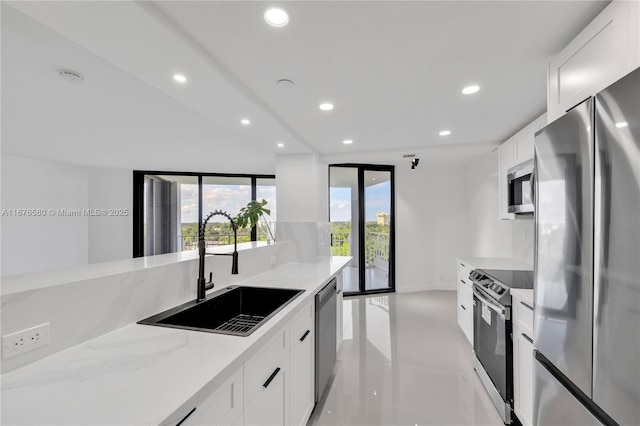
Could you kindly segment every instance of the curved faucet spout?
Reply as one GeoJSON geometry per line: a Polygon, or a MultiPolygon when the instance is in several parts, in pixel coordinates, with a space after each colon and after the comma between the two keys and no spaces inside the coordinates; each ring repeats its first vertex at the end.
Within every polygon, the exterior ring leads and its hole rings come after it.
{"type": "Polygon", "coordinates": [[[199,253],[199,264],[197,286],[197,301],[205,300],[206,291],[214,287],[211,274],[208,282],[204,279],[205,271],[205,255],[232,255],[232,269],[231,274],[238,274],[238,263],[237,240],[237,225],[233,218],[225,211],[216,210],[209,213],[209,214],[204,220],[199,229],[198,247],[199,253]],[[208,221],[215,215],[220,215],[226,217],[231,223],[234,234],[234,250],[232,254],[224,253],[206,253],[205,232],[208,221]]]}

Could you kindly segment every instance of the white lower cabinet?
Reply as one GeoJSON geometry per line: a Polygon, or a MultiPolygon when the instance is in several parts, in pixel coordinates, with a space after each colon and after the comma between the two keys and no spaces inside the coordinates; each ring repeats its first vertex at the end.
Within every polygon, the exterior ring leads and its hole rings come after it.
{"type": "Polygon", "coordinates": [[[337,295],[336,299],[337,303],[336,340],[336,349],[338,353],[340,349],[343,339],[343,300],[344,296],[343,291],[343,272],[341,272],[336,276],[337,284],[336,288],[337,295]]]}
{"type": "Polygon", "coordinates": [[[305,425],[309,418],[314,407],[314,381],[315,377],[314,360],[315,355],[314,304],[309,302],[290,322],[290,354],[289,358],[290,372],[289,376],[290,398],[290,416],[289,425],[305,425]]]}
{"type": "Polygon", "coordinates": [[[265,343],[228,379],[220,385],[212,383],[200,392],[203,396],[194,398],[196,402],[194,409],[188,406],[176,412],[167,423],[177,425],[191,426],[198,425],[206,426],[220,425],[245,426],[262,425],[305,425],[308,421],[314,406],[315,352],[315,322],[314,298],[301,307],[299,311],[265,343]]]}
{"type": "Polygon", "coordinates": [[[182,422],[177,423],[185,426],[200,425],[205,426],[242,424],[243,404],[243,369],[241,366],[231,377],[207,396],[202,399],[192,411],[182,422]]]}
{"type": "Polygon", "coordinates": [[[287,383],[289,366],[289,322],[265,344],[248,360],[244,364],[244,425],[282,425],[288,423],[288,393],[289,387],[287,383]]]}
{"type": "Polygon", "coordinates": [[[244,425],[282,425],[287,424],[286,401],[287,385],[286,387],[287,373],[284,363],[282,367],[277,367],[269,373],[266,380],[249,404],[244,407],[244,425]]]}
{"type": "Polygon", "coordinates": [[[458,323],[467,339],[473,347],[473,297],[472,284],[469,279],[469,275],[473,268],[458,259],[457,264],[457,303],[457,311],[458,323]]]}
{"type": "Polygon", "coordinates": [[[533,332],[533,311],[529,305],[518,298],[513,297],[512,304],[512,308],[513,314],[512,319],[513,327],[512,331],[513,343],[514,411],[523,426],[528,426],[532,424],[533,414],[533,393],[534,371],[534,348],[532,340],[533,332]]]}

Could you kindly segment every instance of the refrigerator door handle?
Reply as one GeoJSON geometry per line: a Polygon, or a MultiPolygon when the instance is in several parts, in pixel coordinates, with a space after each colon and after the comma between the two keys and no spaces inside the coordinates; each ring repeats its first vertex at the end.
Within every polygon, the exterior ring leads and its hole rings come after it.
{"type": "Polygon", "coordinates": [[[535,207],[535,187],[536,171],[535,164],[534,166],[531,173],[530,182],[530,196],[531,202],[535,207]]]}

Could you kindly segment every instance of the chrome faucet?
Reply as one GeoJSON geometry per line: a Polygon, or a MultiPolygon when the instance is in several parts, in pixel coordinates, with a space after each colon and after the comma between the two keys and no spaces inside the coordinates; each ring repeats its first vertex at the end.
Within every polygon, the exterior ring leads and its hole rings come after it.
{"type": "Polygon", "coordinates": [[[217,255],[232,256],[232,269],[231,274],[238,274],[238,263],[237,240],[237,225],[232,217],[227,212],[216,210],[217,211],[210,212],[203,222],[199,230],[198,248],[199,252],[199,274],[197,282],[197,301],[199,302],[205,300],[206,290],[212,289],[214,285],[212,278],[212,273],[210,273],[208,282],[204,279],[205,269],[205,255],[217,255]],[[205,232],[206,225],[213,215],[220,215],[226,217],[231,223],[234,234],[234,249],[233,253],[206,253],[205,232]]]}

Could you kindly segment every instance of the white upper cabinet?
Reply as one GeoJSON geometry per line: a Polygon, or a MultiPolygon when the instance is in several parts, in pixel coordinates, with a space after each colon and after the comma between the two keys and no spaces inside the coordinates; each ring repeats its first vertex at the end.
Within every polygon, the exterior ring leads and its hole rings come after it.
{"type": "Polygon", "coordinates": [[[546,112],[499,146],[498,151],[498,183],[499,215],[500,219],[514,219],[516,215],[508,212],[508,193],[507,176],[509,168],[534,158],[534,141],[535,133],[547,124],[547,116],[546,112]]]}
{"type": "Polygon", "coordinates": [[[548,78],[548,118],[550,122],[565,114],[569,109],[613,83],[640,65],[640,1],[614,0],[564,49],[556,56],[549,61],[548,78]]]}

